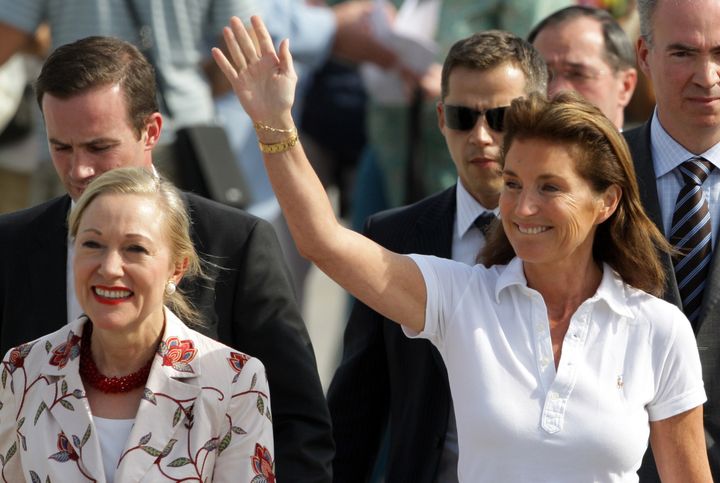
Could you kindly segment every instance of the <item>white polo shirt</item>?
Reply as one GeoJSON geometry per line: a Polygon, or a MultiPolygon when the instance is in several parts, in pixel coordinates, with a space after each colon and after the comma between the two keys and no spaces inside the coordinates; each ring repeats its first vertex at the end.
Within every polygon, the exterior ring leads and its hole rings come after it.
{"type": "Polygon", "coordinates": [[[422,272],[427,288],[426,329],[418,335],[406,330],[407,336],[427,338],[439,349],[447,368],[458,428],[460,482],[637,482],[636,473],[648,444],[649,421],[662,420],[700,405],[706,400],[695,339],[686,317],[673,305],[624,284],[610,266],[604,265],[602,281],[595,295],[581,305],[571,319],[556,372],[546,307],[540,293],[527,287],[520,259],[513,259],[509,265],[487,269],[429,256],[410,255],[422,272]]]}

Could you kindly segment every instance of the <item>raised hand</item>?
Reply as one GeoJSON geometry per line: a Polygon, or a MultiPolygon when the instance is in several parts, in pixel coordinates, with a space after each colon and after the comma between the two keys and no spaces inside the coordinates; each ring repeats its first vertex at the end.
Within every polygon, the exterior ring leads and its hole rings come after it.
{"type": "Polygon", "coordinates": [[[221,50],[216,48],[212,49],[213,58],[232,86],[234,91],[243,107],[252,120],[280,128],[291,127],[293,123],[290,113],[293,103],[297,76],[294,69],[287,39],[282,41],[277,55],[269,33],[259,16],[252,16],[251,21],[252,26],[248,31],[238,17],[231,17],[229,27],[223,28],[223,34],[232,63],[221,50]]]}

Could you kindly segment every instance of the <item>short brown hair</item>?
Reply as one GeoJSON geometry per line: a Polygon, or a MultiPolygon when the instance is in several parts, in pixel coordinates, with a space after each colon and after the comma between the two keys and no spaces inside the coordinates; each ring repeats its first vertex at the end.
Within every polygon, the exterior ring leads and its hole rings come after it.
{"type": "MultiPolygon", "coordinates": [[[[669,243],[643,210],[634,168],[626,142],[615,126],[595,107],[573,92],[560,94],[555,100],[547,100],[542,96],[532,95],[525,99],[515,99],[505,115],[505,133],[501,160],[503,164],[508,151],[515,140],[539,139],[569,146],[576,157],[575,167],[580,176],[588,181],[595,193],[601,193],[614,184],[622,190],[618,207],[612,215],[597,227],[593,244],[593,259],[606,263],[616,270],[626,283],[657,296],[663,292],[666,275],[657,250],[672,251],[669,243]]],[[[515,253],[499,223],[493,229],[480,257],[485,265],[506,264],[514,257],[515,253]]]]}
{"type": "MultiPolygon", "coordinates": [[[[166,231],[170,245],[170,251],[174,264],[187,258],[188,265],[183,278],[190,279],[204,276],[200,260],[190,236],[190,219],[179,191],[169,182],[143,168],[135,167],[127,167],[110,170],[95,178],[88,186],[71,211],[69,217],[69,233],[72,238],[76,238],[81,219],[87,208],[96,198],[104,194],[123,194],[149,197],[155,201],[164,217],[166,231]]],[[[175,293],[169,295],[165,294],[165,302],[181,320],[188,324],[204,325],[199,314],[179,288],[175,293]]],[[[162,280],[157,283],[166,283],[162,280]]]]}
{"type": "Polygon", "coordinates": [[[133,45],[125,41],[112,37],[92,36],[63,45],[54,50],[44,63],[35,85],[36,99],[42,112],[42,99],[46,93],[64,100],[99,87],[119,84],[126,99],[128,121],[135,130],[138,138],[149,116],[159,110],[156,94],[156,81],[153,67],[139,50],[133,45]]]}
{"type": "Polygon", "coordinates": [[[497,30],[488,30],[457,41],[450,49],[443,64],[441,78],[441,95],[443,100],[448,95],[450,74],[454,68],[461,67],[477,70],[488,70],[508,62],[518,67],[525,75],[525,89],[526,93],[536,92],[546,94],[548,74],[545,62],[533,46],[523,39],[508,32],[497,30]]]}

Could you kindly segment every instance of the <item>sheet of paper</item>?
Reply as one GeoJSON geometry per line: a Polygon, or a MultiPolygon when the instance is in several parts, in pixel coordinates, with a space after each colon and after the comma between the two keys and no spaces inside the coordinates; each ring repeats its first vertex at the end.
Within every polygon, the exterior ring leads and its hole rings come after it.
{"type": "MultiPolygon", "coordinates": [[[[438,49],[434,39],[438,21],[439,9],[441,0],[405,0],[391,25],[385,13],[385,0],[375,0],[375,8],[371,17],[371,26],[376,37],[397,54],[400,61],[408,68],[420,75],[435,61],[438,49]]],[[[406,95],[402,80],[396,71],[386,71],[372,65],[363,65],[361,70],[369,95],[377,102],[385,104],[406,104],[406,95]]]]}

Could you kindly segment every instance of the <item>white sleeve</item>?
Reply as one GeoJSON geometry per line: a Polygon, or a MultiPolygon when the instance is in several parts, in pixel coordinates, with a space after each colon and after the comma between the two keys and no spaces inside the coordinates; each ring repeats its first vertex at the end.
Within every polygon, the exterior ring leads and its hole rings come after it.
{"type": "Polygon", "coordinates": [[[658,348],[653,355],[653,362],[655,373],[655,397],[647,406],[650,422],[668,418],[703,404],[707,400],[703,385],[701,365],[695,337],[689,322],[679,310],[673,307],[676,311],[666,337],[654,341],[653,346],[658,348]]]}
{"type": "Polygon", "coordinates": [[[411,338],[426,338],[438,347],[443,347],[446,331],[458,307],[458,302],[469,287],[474,268],[464,263],[432,256],[414,254],[409,256],[417,265],[421,272],[426,286],[427,297],[425,315],[425,326],[423,331],[419,333],[403,328],[405,335],[411,338]]]}

